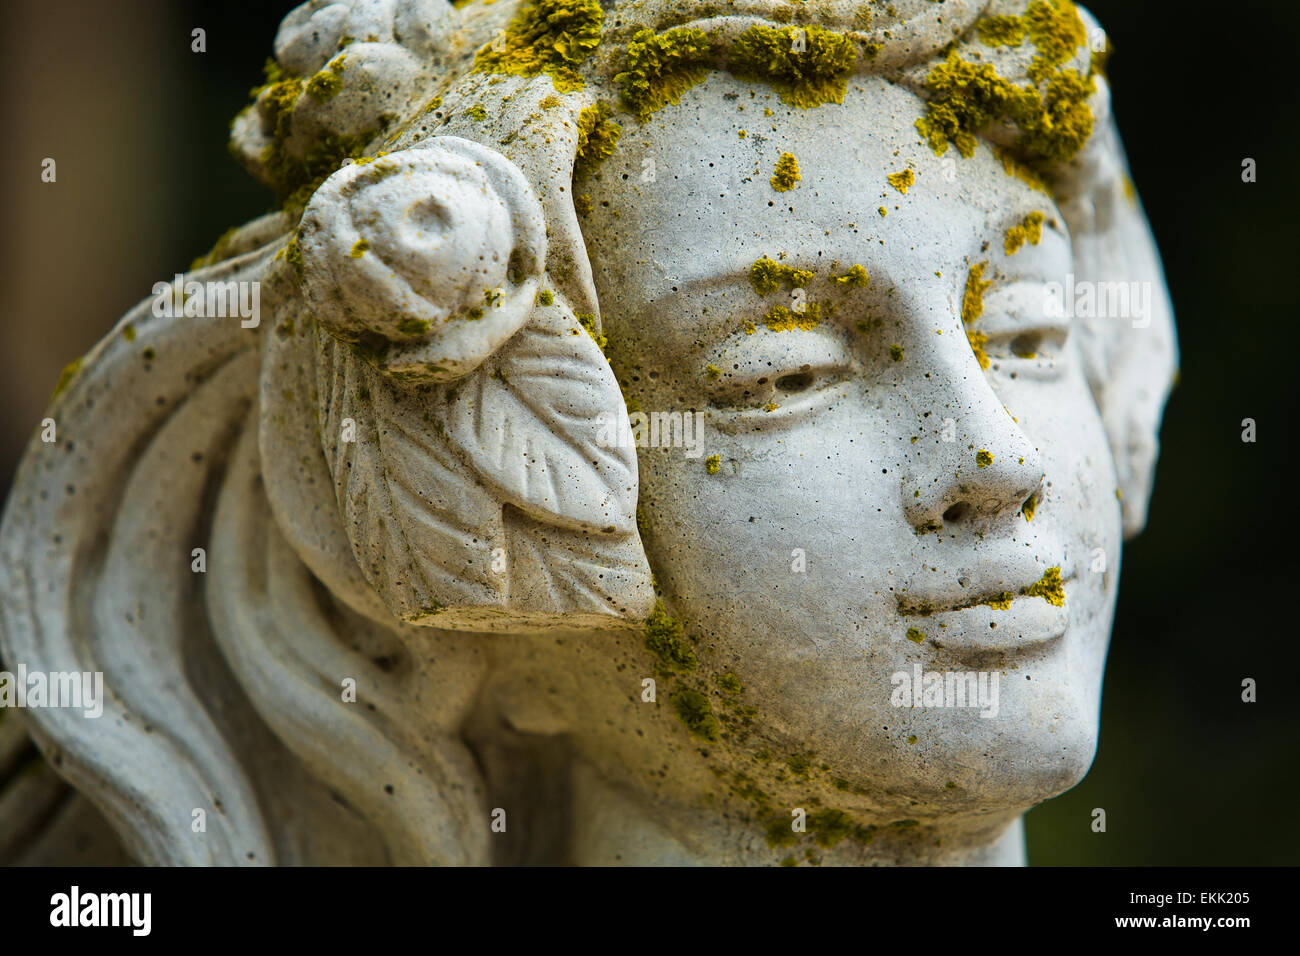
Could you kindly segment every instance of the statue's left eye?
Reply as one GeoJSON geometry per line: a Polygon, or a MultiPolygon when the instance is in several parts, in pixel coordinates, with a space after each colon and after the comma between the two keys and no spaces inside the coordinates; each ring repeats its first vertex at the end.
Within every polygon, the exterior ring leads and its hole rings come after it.
{"type": "Polygon", "coordinates": [[[777,378],[774,384],[776,391],[789,394],[806,391],[813,386],[815,379],[811,372],[801,372],[793,374],[785,375],[777,378]]]}

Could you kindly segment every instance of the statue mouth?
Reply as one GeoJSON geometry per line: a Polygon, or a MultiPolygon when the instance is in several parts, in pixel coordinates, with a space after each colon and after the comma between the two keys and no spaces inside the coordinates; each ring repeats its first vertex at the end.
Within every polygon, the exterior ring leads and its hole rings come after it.
{"type": "Polygon", "coordinates": [[[1063,577],[1058,567],[1052,567],[1036,582],[1015,587],[986,588],[962,601],[943,603],[899,598],[898,611],[908,626],[906,636],[912,642],[934,648],[973,652],[1007,652],[1039,647],[1058,640],[1066,634],[1069,624],[1069,597],[1075,577],[1073,570],[1063,577]]]}

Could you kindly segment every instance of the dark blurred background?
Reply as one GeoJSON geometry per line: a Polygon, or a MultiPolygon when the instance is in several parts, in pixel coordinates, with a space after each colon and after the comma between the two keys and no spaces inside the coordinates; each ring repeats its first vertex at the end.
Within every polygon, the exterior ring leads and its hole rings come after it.
{"type": "MultiPolygon", "coordinates": [[[[1166,412],[1161,460],[1148,530],[1125,549],[1119,603],[1103,698],[1101,743],[1094,769],[1080,786],[1028,814],[1029,859],[1035,864],[1300,864],[1300,818],[1292,810],[1300,784],[1299,655],[1295,627],[1276,618],[1297,578],[1287,511],[1273,512],[1289,471],[1290,426],[1296,415],[1296,353],[1287,339],[1297,319],[1299,188],[1285,166],[1298,155],[1295,65],[1300,6],[1287,0],[1243,0],[1205,16],[1180,0],[1095,0],[1087,5],[1108,30],[1115,51],[1108,68],[1133,174],[1162,251],[1179,327],[1183,375],[1166,412]],[[1241,703],[1242,678],[1258,680],[1259,702],[1241,703]],[[1241,442],[1241,420],[1258,422],[1258,443],[1241,442]],[[1240,181],[1245,157],[1258,161],[1258,182],[1240,181]],[[1091,832],[1092,808],[1107,812],[1107,833],[1091,832]]],[[[88,350],[157,281],[185,268],[227,228],[269,210],[272,199],[225,152],[228,124],[258,82],[278,22],[295,3],[222,0],[4,1],[3,179],[8,226],[0,234],[7,315],[0,322],[0,494],[6,489],[63,365],[88,350]],[[58,185],[40,183],[41,160],[57,160],[58,185]],[[191,53],[191,29],[207,31],[207,52],[191,53]]]]}

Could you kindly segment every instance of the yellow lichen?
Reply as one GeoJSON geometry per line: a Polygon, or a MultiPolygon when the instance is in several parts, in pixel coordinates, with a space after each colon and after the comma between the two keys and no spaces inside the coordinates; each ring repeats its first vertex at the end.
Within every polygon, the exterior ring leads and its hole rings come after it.
{"type": "Polygon", "coordinates": [[[486,46],[476,54],[475,69],[486,72],[533,77],[544,73],[550,76],[557,91],[567,92],[581,88],[583,83],[576,66],[591,55],[599,44],[603,15],[598,0],[534,0],[522,8],[508,24],[501,39],[486,46]]]}
{"type": "Polygon", "coordinates": [[[790,191],[801,178],[800,172],[797,160],[793,154],[787,152],[781,154],[778,160],[775,171],[770,181],[773,189],[779,192],[790,191]]]}
{"type": "Polygon", "coordinates": [[[887,175],[887,179],[890,185],[902,194],[906,194],[909,187],[915,183],[915,172],[911,169],[907,169],[887,175]]]}
{"type": "Polygon", "coordinates": [[[750,280],[753,287],[760,296],[765,296],[778,290],[782,283],[788,289],[805,288],[815,276],[811,270],[799,270],[779,263],[766,256],[753,263],[750,269],[750,280]]]}
{"type": "Polygon", "coordinates": [[[716,475],[720,469],[720,455],[715,454],[707,457],[705,462],[706,466],[706,473],[710,475],[716,475]]]}
{"type": "Polygon", "coordinates": [[[1042,211],[1033,211],[1025,216],[1021,223],[1010,228],[1005,235],[1004,244],[1004,249],[1007,255],[1013,255],[1027,242],[1033,245],[1038,245],[1042,237],[1042,227],[1045,217],[1042,211]]]}
{"type": "Polygon", "coordinates": [[[1038,596],[1043,598],[1051,604],[1060,608],[1064,603],[1064,593],[1059,566],[1049,568],[1037,583],[1021,590],[1021,594],[1025,596],[1038,596]]]}
{"type": "Polygon", "coordinates": [[[968,330],[966,334],[969,342],[974,353],[981,368],[987,370],[990,366],[990,361],[985,348],[988,341],[988,336],[982,332],[968,330]]]}
{"type": "Polygon", "coordinates": [[[703,31],[695,28],[679,28],[657,33],[646,28],[634,34],[625,51],[624,70],[615,76],[615,82],[620,86],[625,104],[643,119],[668,103],[677,103],[685,92],[703,79],[714,56],[708,37],[703,31]]]}
{"type": "Polygon", "coordinates": [[[831,275],[831,282],[856,288],[865,288],[869,286],[870,278],[866,268],[859,264],[855,264],[843,275],[839,276],[831,275]]]}
{"type": "Polygon", "coordinates": [[[1005,610],[1009,609],[1013,596],[1010,592],[1002,592],[982,602],[983,605],[998,610],[1005,610]]]}
{"type": "Polygon", "coordinates": [[[981,22],[980,34],[986,43],[1019,43],[1026,35],[1038,49],[1027,72],[1031,85],[1019,86],[998,75],[992,64],[967,62],[955,51],[929,72],[924,85],[929,96],[925,114],[915,126],[936,153],[943,156],[951,142],[965,158],[974,155],[977,134],[998,122],[1011,121],[1021,130],[1014,146],[1027,162],[1045,166],[1070,160],[1077,154],[1092,133],[1094,119],[1086,101],[1095,90],[1093,78],[1061,67],[1087,39],[1086,30],[1071,0],[1033,0],[1024,17],[993,17],[981,22]]]}
{"type": "Polygon", "coordinates": [[[962,305],[962,319],[964,323],[968,324],[979,318],[983,313],[983,294],[992,284],[991,280],[983,280],[983,275],[988,263],[983,261],[970,268],[965,288],[962,305]]]}
{"type": "Polygon", "coordinates": [[[994,460],[994,456],[986,450],[980,448],[976,455],[976,462],[978,467],[983,468],[992,464],[994,460]]]}
{"type": "Polygon", "coordinates": [[[847,78],[856,64],[857,53],[849,37],[816,26],[779,28],[754,25],[743,32],[728,52],[728,65],[731,71],[742,78],[769,82],[785,103],[802,108],[813,108],[825,103],[841,103],[847,89],[847,78]]]}
{"type": "Polygon", "coordinates": [[[597,315],[590,313],[575,313],[575,317],[588,334],[603,352],[608,343],[608,339],[604,334],[597,331],[597,315]]]}
{"type": "Polygon", "coordinates": [[[610,156],[617,144],[623,128],[611,118],[612,109],[608,103],[602,101],[581,110],[578,119],[578,137],[575,161],[575,175],[589,173],[597,164],[610,156]]]}
{"type": "Polygon", "coordinates": [[[791,331],[798,329],[807,331],[816,327],[819,323],[821,309],[818,302],[808,301],[802,311],[796,312],[784,306],[778,305],[771,308],[764,317],[764,324],[770,330],[778,332],[791,331]]]}
{"type": "Polygon", "coordinates": [[[997,15],[982,18],[976,24],[982,43],[991,46],[1020,46],[1026,35],[1026,27],[1020,16],[997,15]]]}

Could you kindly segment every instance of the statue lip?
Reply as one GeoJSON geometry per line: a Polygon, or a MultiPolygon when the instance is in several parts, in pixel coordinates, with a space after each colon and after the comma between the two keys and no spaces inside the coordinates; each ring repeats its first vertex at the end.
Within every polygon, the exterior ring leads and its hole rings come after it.
{"type": "Polygon", "coordinates": [[[907,639],[931,647],[980,652],[989,651],[1012,651],[1041,646],[1060,639],[1068,631],[1070,594],[1075,575],[1071,573],[1061,579],[1061,603],[1056,605],[1043,596],[1018,593],[1032,585],[1014,589],[994,589],[961,603],[939,606],[917,602],[899,602],[899,614],[908,625],[907,639]]]}

